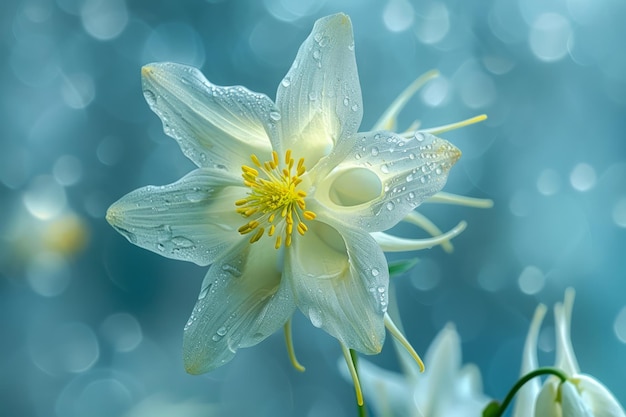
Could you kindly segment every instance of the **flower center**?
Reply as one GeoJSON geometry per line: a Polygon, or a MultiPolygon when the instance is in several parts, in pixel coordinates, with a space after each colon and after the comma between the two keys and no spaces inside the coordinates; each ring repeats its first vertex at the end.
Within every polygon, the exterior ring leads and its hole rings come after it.
{"type": "Polygon", "coordinates": [[[250,220],[237,230],[243,235],[253,233],[250,239],[250,243],[256,243],[267,230],[267,235],[271,237],[275,235],[275,248],[279,249],[283,242],[286,246],[290,246],[295,223],[299,234],[303,235],[308,229],[303,220],[311,220],[316,217],[315,213],[306,210],[305,199],[306,193],[296,187],[302,182],[301,178],[305,172],[304,158],[300,158],[297,165],[291,155],[291,150],[287,150],[284,159],[284,165],[280,163],[277,152],[272,151],[272,160],[261,163],[255,154],[251,155],[251,159],[255,167],[242,166],[243,184],[251,189],[247,197],[235,202],[237,212],[250,220]]]}

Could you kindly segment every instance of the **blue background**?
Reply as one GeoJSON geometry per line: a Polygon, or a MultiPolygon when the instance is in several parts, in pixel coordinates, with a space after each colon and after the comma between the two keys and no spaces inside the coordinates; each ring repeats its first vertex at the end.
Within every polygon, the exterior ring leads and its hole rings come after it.
{"type": "MultiPolygon", "coordinates": [[[[442,135],[465,153],[451,174],[446,191],[495,200],[494,208],[486,210],[428,204],[419,209],[446,230],[465,218],[470,226],[455,242],[453,255],[436,248],[416,254],[422,261],[409,273],[394,280],[399,311],[409,340],[422,353],[445,322],[454,321],[463,340],[464,360],[480,365],[487,394],[501,399],[517,377],[528,322],[538,302],[554,305],[569,285],[577,290],[572,333],[573,345],[583,371],[603,381],[622,402],[626,402],[626,279],[626,52],[626,3],[620,0],[362,1],[265,0],[261,1],[4,0],[0,17],[0,316],[0,414],[15,416],[241,416],[355,416],[353,387],[338,374],[339,344],[297,313],[293,327],[297,355],[308,370],[302,375],[290,367],[280,333],[253,348],[241,350],[231,363],[201,378],[184,373],[181,356],[182,330],[194,304],[206,268],[169,260],[131,245],[104,221],[105,208],[124,194],[143,185],[171,183],[193,168],[145,104],[141,91],[140,66],[153,61],[176,61],[200,67],[211,82],[221,85],[240,84],[274,98],[276,88],[316,19],[341,10],[352,17],[364,105],[363,131],[368,129],[401,90],[423,72],[436,67],[443,75],[416,95],[400,118],[401,128],[419,118],[427,128],[487,112],[487,122],[442,135]]],[[[547,318],[539,341],[541,364],[553,364],[554,336],[551,316],[547,318]]],[[[373,361],[389,369],[398,369],[390,343],[373,361]]],[[[413,229],[399,231],[416,237],[413,229]]]]}

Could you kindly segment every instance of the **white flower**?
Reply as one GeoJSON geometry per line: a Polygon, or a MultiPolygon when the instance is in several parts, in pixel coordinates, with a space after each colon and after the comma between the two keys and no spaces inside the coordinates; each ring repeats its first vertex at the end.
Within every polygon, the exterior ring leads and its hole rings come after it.
{"type": "MultiPolygon", "coordinates": [[[[563,382],[558,378],[554,376],[549,377],[540,389],[537,379],[529,381],[519,392],[513,417],[523,417],[533,415],[537,417],[622,417],[626,415],[620,404],[606,387],[594,378],[585,374],[581,374],[570,340],[571,317],[574,299],[574,289],[567,289],[563,305],[559,303],[554,307],[556,330],[556,360],[554,366],[562,371],[568,378],[563,382]]],[[[526,341],[522,366],[522,376],[537,368],[536,347],[539,330],[546,312],[546,306],[540,305],[535,312],[526,341]]]]}
{"type": "MultiPolygon", "coordinates": [[[[448,233],[429,239],[404,239],[382,233],[403,220],[419,226],[435,235],[441,232],[429,222],[411,210],[443,188],[449,170],[461,155],[459,149],[432,134],[449,128],[398,135],[382,128],[394,124],[397,113],[414,91],[405,92],[378,124],[377,131],[357,133],[362,117],[362,100],[355,60],[351,21],[344,13],[318,19],[310,35],[301,46],[290,70],[278,87],[276,101],[241,87],[221,87],[211,84],[197,69],[173,63],[149,64],[142,69],[144,95],[153,111],[161,118],[166,133],[177,140],[183,152],[199,167],[172,185],[143,187],[126,195],[109,208],[106,219],[131,242],[164,256],[210,266],[184,334],[184,360],[187,371],[195,374],[209,371],[231,360],[238,348],[255,345],[285,325],[289,352],[297,367],[290,340],[290,319],[297,307],[316,325],[339,340],[345,355],[350,348],[368,354],[379,353],[385,338],[385,327],[402,339],[387,315],[388,269],[383,251],[403,251],[421,249],[446,242],[464,228],[464,222],[448,233]]],[[[472,204],[476,202],[442,194],[437,201],[472,204]]],[[[450,126],[454,127],[471,123],[478,118],[450,126]]]]}
{"type": "Polygon", "coordinates": [[[405,370],[405,375],[393,373],[380,368],[364,360],[359,360],[359,374],[363,390],[373,408],[375,415],[379,417],[445,417],[449,416],[462,417],[479,416],[490,399],[483,394],[480,372],[474,364],[462,365],[460,337],[452,324],[448,324],[435,338],[428,349],[425,358],[426,371],[421,374],[412,360],[402,360],[405,370]]]}

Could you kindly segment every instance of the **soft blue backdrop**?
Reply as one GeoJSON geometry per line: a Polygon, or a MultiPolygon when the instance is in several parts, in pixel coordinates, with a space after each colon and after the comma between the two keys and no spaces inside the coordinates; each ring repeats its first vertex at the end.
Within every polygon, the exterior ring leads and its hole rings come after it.
{"type": "MultiPolygon", "coordinates": [[[[277,86],[316,18],[342,10],[352,17],[364,103],[363,130],[372,125],[395,96],[419,74],[436,67],[443,74],[411,101],[400,122],[405,127],[418,117],[426,128],[487,112],[489,121],[444,135],[465,152],[451,175],[446,191],[495,200],[490,211],[429,204],[422,209],[445,230],[465,218],[470,227],[455,241],[455,252],[450,255],[437,248],[417,254],[422,260],[412,272],[395,280],[399,308],[409,340],[422,353],[445,322],[454,321],[463,339],[464,359],[480,365],[487,394],[501,399],[516,377],[529,318],[538,302],[554,304],[569,285],[577,289],[572,336],[582,370],[599,378],[626,403],[626,373],[626,93],[626,2],[615,0],[358,1],[268,0],[257,1],[3,0],[0,21],[0,316],[0,415],[80,417],[93,416],[355,416],[353,388],[338,373],[339,344],[298,315],[294,326],[296,350],[308,371],[300,375],[289,366],[281,333],[240,354],[228,365],[200,378],[184,374],[181,356],[182,330],[197,296],[205,268],[165,259],[131,245],[102,219],[109,204],[138,186],[173,182],[192,168],[146,105],[141,92],[139,67],[151,61],[174,61],[200,66],[210,81],[222,85],[240,84],[273,97],[277,86]]],[[[554,339],[550,316],[540,337],[541,363],[552,364],[554,339]]],[[[398,367],[392,348],[371,360],[392,370],[398,367]]]]}

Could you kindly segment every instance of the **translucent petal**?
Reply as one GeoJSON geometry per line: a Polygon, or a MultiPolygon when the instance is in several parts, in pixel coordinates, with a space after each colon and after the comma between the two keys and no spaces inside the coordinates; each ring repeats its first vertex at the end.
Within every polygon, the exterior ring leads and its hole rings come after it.
{"type": "MultiPolygon", "coordinates": [[[[373,409],[375,416],[413,416],[412,410],[411,398],[413,394],[408,380],[402,375],[388,371],[360,358],[358,364],[359,377],[366,401],[373,409]]],[[[340,362],[340,371],[346,380],[350,380],[350,375],[344,361],[340,362]]]]}
{"type": "Polygon", "coordinates": [[[567,374],[571,375],[581,372],[571,343],[570,333],[572,310],[575,296],[575,292],[572,288],[567,288],[563,304],[557,303],[554,308],[556,328],[556,355],[555,366],[561,369],[567,374]]]}
{"type": "Polygon", "coordinates": [[[593,412],[593,417],[622,417],[626,416],[624,409],[610,391],[601,383],[593,377],[584,374],[580,374],[572,378],[582,397],[593,412]]]}
{"type": "Polygon", "coordinates": [[[562,416],[561,406],[557,401],[559,381],[553,380],[548,380],[543,385],[536,398],[534,408],[524,408],[530,405],[526,404],[520,411],[520,416],[529,416],[532,412],[535,417],[558,417],[562,416]]]}
{"type": "Polygon", "coordinates": [[[251,245],[247,239],[243,239],[236,247],[214,263],[210,268],[204,280],[198,301],[185,328],[183,346],[185,367],[189,373],[196,374],[207,372],[231,360],[238,348],[255,345],[282,327],[293,314],[295,306],[288,284],[282,280],[279,268],[279,251],[275,250],[272,244],[265,245],[262,241],[251,245]]]}
{"type": "Polygon", "coordinates": [[[560,396],[560,400],[562,404],[562,415],[569,417],[590,417],[609,416],[609,414],[597,414],[593,413],[585,402],[575,386],[570,381],[566,381],[559,386],[560,396]]]}
{"type": "Polygon", "coordinates": [[[265,95],[252,92],[242,87],[221,87],[211,84],[198,69],[174,63],[153,63],[142,68],[142,85],[146,99],[152,110],[161,118],[166,134],[176,139],[185,155],[199,166],[219,165],[238,172],[242,164],[248,164],[250,155],[256,153],[260,157],[270,152],[270,142],[269,137],[274,135],[278,110],[273,102],[265,95]]]}
{"type": "MultiPolygon", "coordinates": [[[[524,347],[520,376],[523,376],[538,368],[537,351],[537,341],[540,329],[547,310],[546,305],[540,304],[536,309],[528,332],[524,347]]],[[[534,408],[534,402],[540,390],[540,383],[537,378],[533,378],[524,385],[518,392],[514,410],[513,417],[525,417],[529,415],[534,408]]]]}
{"type": "MultiPolygon", "coordinates": [[[[446,182],[449,170],[459,158],[461,154],[459,150],[447,141],[427,134],[417,134],[414,138],[406,139],[390,132],[373,132],[359,135],[359,139],[350,152],[340,156],[343,160],[337,160],[341,152],[338,150],[327,157],[314,174],[318,176],[318,185],[313,196],[317,204],[323,205],[322,209],[331,212],[336,220],[371,232],[389,229],[404,218],[413,209],[442,189],[446,182]]],[[[316,211],[312,204],[311,210],[316,211]]]]}
{"type": "Polygon", "coordinates": [[[297,158],[306,156],[306,165],[311,167],[340,140],[354,139],[362,118],[362,99],[355,58],[352,26],[349,17],[341,13],[320,19],[315,24],[312,32],[301,46],[292,66],[278,88],[277,95],[277,104],[281,111],[282,143],[273,145],[281,153],[287,149],[292,149],[297,158]]]}
{"type": "Polygon", "coordinates": [[[165,186],[147,186],[131,192],[113,204],[107,211],[107,221],[132,243],[169,258],[190,261],[200,265],[209,265],[224,250],[232,246],[240,237],[237,229],[243,222],[241,216],[235,212],[234,202],[243,196],[245,192],[240,179],[223,170],[212,168],[202,168],[192,172],[176,182],[165,186]]]}
{"type": "Polygon", "coordinates": [[[325,330],[349,348],[368,354],[378,353],[381,349],[385,336],[383,318],[388,302],[388,273],[385,257],[375,241],[367,234],[360,231],[335,225],[331,226],[318,220],[309,223],[309,229],[305,235],[296,237],[286,254],[285,275],[291,283],[298,307],[311,320],[312,324],[325,330]]]}

